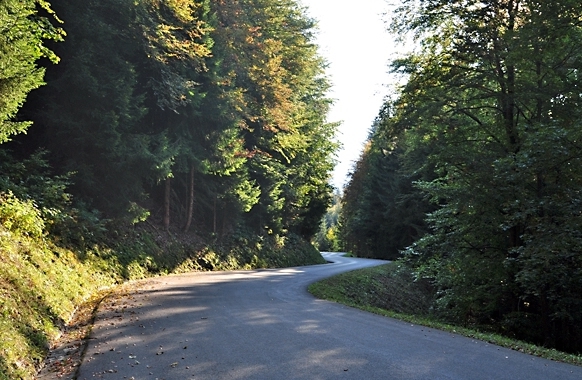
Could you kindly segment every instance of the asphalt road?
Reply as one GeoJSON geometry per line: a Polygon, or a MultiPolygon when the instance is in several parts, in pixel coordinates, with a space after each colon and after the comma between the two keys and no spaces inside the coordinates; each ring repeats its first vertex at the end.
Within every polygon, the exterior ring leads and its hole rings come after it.
{"type": "Polygon", "coordinates": [[[475,340],[382,317],[314,298],[305,290],[309,283],[344,271],[381,264],[380,261],[340,257],[336,254],[325,254],[334,264],[284,269],[192,274],[166,277],[140,283],[124,297],[111,298],[101,306],[77,379],[269,379],[513,379],[582,379],[582,368],[537,358],[475,340]]]}

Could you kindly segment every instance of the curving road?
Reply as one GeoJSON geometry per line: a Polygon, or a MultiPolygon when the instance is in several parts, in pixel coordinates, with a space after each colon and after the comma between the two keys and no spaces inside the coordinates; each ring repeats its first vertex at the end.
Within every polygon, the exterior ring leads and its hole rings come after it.
{"type": "Polygon", "coordinates": [[[381,264],[382,261],[341,257],[337,254],[324,254],[333,264],[285,269],[191,274],[161,278],[140,283],[123,297],[111,298],[101,306],[77,379],[261,379],[431,379],[508,379],[515,380],[582,379],[582,368],[541,359],[456,335],[409,324],[313,298],[305,289],[309,283],[341,272],[381,264]]]}

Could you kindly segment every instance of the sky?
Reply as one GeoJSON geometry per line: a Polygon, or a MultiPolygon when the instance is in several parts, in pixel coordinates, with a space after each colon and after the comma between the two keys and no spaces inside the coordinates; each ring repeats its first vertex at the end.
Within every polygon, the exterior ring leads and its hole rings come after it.
{"type": "Polygon", "coordinates": [[[342,121],[337,138],[344,147],[337,155],[338,163],[332,177],[332,185],[341,190],[348,181],[348,174],[359,157],[373,122],[379,111],[385,97],[392,89],[392,80],[388,72],[388,65],[396,50],[393,39],[387,31],[386,16],[382,16],[390,9],[386,0],[300,0],[300,3],[308,8],[307,15],[318,20],[317,43],[320,47],[320,54],[328,61],[329,67],[327,72],[333,86],[328,96],[336,101],[328,116],[328,122],[342,121]]]}

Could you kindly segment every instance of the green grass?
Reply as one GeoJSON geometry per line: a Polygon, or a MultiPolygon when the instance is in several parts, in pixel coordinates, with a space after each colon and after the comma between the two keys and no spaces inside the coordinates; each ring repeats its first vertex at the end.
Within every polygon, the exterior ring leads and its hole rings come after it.
{"type": "Polygon", "coordinates": [[[0,371],[0,379],[32,378],[47,353],[52,341],[57,338],[62,327],[75,311],[77,306],[100,288],[112,285],[116,279],[94,267],[92,260],[82,264],[73,252],[55,246],[46,240],[19,235],[14,235],[0,225],[0,371]]]}
{"type": "Polygon", "coordinates": [[[582,356],[561,352],[553,349],[549,349],[499,335],[444,323],[431,314],[430,307],[432,302],[428,284],[415,282],[410,274],[406,272],[396,264],[389,264],[381,266],[348,272],[313,284],[309,287],[309,291],[316,297],[336,302],[370,312],[408,322],[458,334],[491,343],[525,353],[548,359],[582,366],[582,356]]]}

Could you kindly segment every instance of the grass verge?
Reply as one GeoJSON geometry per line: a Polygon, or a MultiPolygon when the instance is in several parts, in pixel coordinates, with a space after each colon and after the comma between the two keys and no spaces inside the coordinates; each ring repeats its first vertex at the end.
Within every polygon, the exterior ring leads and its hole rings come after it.
{"type": "Polygon", "coordinates": [[[499,335],[444,323],[430,313],[431,298],[428,289],[429,285],[412,281],[412,276],[399,268],[397,264],[392,263],[376,267],[358,270],[338,275],[310,285],[309,290],[316,297],[336,302],[370,312],[408,322],[458,334],[468,337],[484,341],[524,353],[548,359],[567,363],[582,366],[582,356],[561,352],[553,349],[549,349],[499,335]]]}

